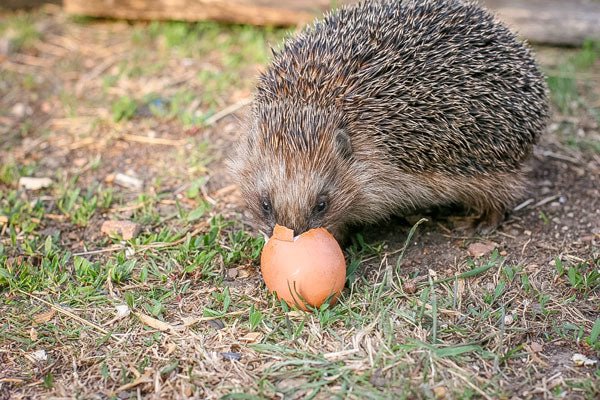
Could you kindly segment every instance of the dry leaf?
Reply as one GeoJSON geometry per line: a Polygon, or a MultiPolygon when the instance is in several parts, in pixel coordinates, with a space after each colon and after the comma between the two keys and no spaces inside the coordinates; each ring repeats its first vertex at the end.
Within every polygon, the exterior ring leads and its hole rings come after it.
{"type": "Polygon", "coordinates": [[[173,353],[176,350],[177,346],[175,343],[171,342],[167,344],[167,350],[164,355],[166,357],[173,353]]]}
{"type": "Polygon", "coordinates": [[[55,316],[56,312],[56,310],[52,309],[50,309],[47,311],[39,313],[34,316],[34,322],[38,324],[42,324],[49,321],[55,316]]]}
{"type": "Polygon", "coordinates": [[[31,327],[29,334],[31,340],[33,341],[37,341],[38,337],[38,335],[37,330],[33,327],[31,327]]]}
{"type": "Polygon", "coordinates": [[[139,318],[141,322],[148,326],[161,331],[169,331],[174,332],[178,329],[172,325],[154,318],[144,314],[136,313],[135,315],[139,318]]]}
{"type": "Polygon", "coordinates": [[[245,335],[238,340],[249,343],[255,343],[261,340],[263,336],[263,334],[259,332],[250,332],[245,335]]]}
{"type": "Polygon", "coordinates": [[[140,225],[136,223],[129,221],[124,221],[108,220],[103,223],[101,227],[101,232],[109,236],[114,236],[119,235],[125,240],[129,240],[135,237],[139,234],[140,230],[140,225]]]}
{"type": "Polygon", "coordinates": [[[543,349],[543,345],[536,342],[532,342],[530,346],[531,350],[537,353],[541,352],[543,349]]]}
{"type": "Polygon", "coordinates": [[[476,242],[478,243],[473,243],[469,245],[467,250],[470,256],[475,257],[481,257],[490,253],[499,245],[493,242],[476,242]]]}
{"type": "Polygon", "coordinates": [[[184,326],[187,327],[191,326],[199,322],[200,322],[200,318],[196,317],[183,317],[181,318],[184,326]]]}

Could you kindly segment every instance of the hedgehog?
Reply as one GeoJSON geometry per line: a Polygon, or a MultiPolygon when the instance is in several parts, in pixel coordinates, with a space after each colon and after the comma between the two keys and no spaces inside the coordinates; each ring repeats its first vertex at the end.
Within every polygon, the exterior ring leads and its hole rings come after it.
{"type": "Polygon", "coordinates": [[[476,4],[459,0],[365,1],[330,12],[284,42],[258,80],[245,131],[231,164],[247,208],[263,233],[270,235],[275,224],[286,226],[299,234],[314,227],[324,227],[342,241],[352,226],[370,224],[430,207],[463,206],[473,215],[474,227],[480,234],[489,234],[500,225],[525,188],[523,166],[546,125],[549,113],[548,92],[544,78],[527,44],[521,41],[490,12],[476,4]]]}

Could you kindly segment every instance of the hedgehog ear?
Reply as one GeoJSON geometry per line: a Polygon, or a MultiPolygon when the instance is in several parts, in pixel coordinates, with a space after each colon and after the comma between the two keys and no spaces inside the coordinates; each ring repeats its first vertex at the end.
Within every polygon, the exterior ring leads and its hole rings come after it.
{"type": "Polygon", "coordinates": [[[343,157],[348,158],[352,155],[352,147],[350,138],[345,129],[340,128],[335,130],[334,135],[335,145],[337,150],[343,157]]]}

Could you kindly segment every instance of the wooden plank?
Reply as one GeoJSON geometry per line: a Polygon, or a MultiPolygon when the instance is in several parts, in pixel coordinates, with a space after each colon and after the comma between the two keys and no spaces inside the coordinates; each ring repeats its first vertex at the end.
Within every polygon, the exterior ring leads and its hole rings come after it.
{"type": "MultiPolygon", "coordinates": [[[[184,20],[190,21],[205,20],[262,25],[289,26],[306,24],[328,9],[332,4],[331,0],[64,0],[64,7],[67,13],[102,17],[151,20],[157,19],[184,20]]],[[[530,42],[563,45],[579,45],[587,38],[600,40],[600,2],[596,0],[478,0],[492,10],[509,26],[530,42]]],[[[358,0],[337,0],[337,4],[353,3],[358,0]]]]}

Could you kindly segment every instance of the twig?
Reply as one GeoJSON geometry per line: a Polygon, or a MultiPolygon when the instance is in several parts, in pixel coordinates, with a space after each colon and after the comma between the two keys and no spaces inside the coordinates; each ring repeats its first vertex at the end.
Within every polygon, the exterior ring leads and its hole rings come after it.
{"type": "Polygon", "coordinates": [[[560,198],[560,195],[551,195],[553,196],[549,196],[539,201],[531,207],[533,208],[537,208],[546,204],[556,199],[560,198]]]}
{"type": "Polygon", "coordinates": [[[525,201],[513,208],[513,212],[515,212],[527,207],[527,206],[533,202],[535,201],[533,200],[535,199],[531,198],[525,201]]]}
{"type": "Polygon", "coordinates": [[[566,161],[572,163],[576,165],[581,165],[581,161],[575,158],[565,155],[557,153],[547,150],[546,150],[541,153],[545,157],[554,158],[559,160],[566,161]]]}
{"type": "Polygon", "coordinates": [[[245,98],[229,106],[218,112],[206,120],[205,123],[207,126],[211,126],[217,122],[221,119],[235,112],[241,108],[251,103],[252,99],[248,98],[245,98]]]}

